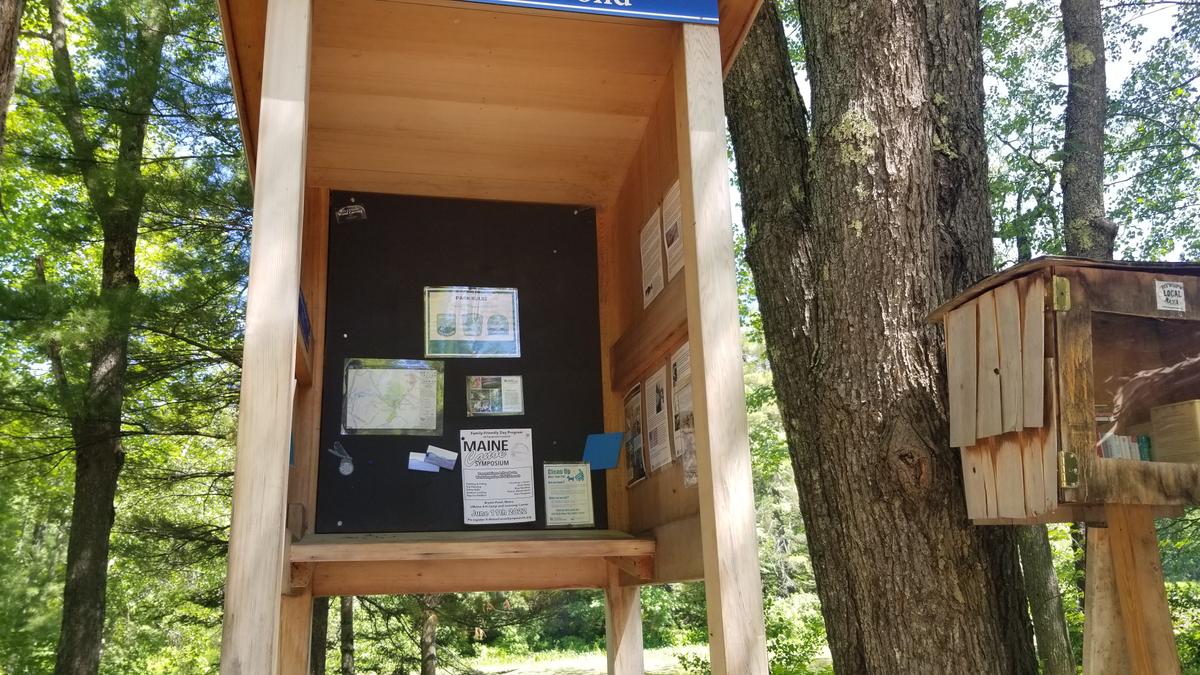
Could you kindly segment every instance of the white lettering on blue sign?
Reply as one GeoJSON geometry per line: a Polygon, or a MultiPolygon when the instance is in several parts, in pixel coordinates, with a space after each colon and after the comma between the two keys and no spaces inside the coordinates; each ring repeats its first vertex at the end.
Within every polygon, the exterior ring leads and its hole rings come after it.
{"type": "Polygon", "coordinates": [[[635,0],[469,0],[480,3],[535,8],[556,11],[578,12],[687,23],[718,24],[717,0],[636,0],[638,6],[634,6],[635,0]]]}

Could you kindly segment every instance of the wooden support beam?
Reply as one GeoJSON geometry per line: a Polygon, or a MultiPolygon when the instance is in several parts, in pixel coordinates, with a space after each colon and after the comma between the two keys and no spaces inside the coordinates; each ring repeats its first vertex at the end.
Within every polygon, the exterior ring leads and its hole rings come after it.
{"type": "Polygon", "coordinates": [[[654,576],[654,556],[629,556],[627,557],[611,557],[605,559],[620,569],[626,576],[627,581],[623,581],[623,585],[636,585],[651,582],[654,576]]]}
{"type": "Polygon", "coordinates": [[[611,380],[613,389],[623,395],[630,387],[668,359],[671,355],[687,337],[687,315],[685,295],[685,279],[681,274],[666,284],[661,293],[636,323],[631,326],[613,346],[610,362],[612,369],[611,380]]]}
{"type": "Polygon", "coordinates": [[[286,528],[289,534],[289,538],[292,543],[299,541],[303,536],[305,532],[305,507],[303,503],[288,503],[286,517],[286,528]]]}
{"type": "Polygon", "coordinates": [[[291,562],[288,567],[288,577],[286,581],[287,585],[285,595],[294,596],[306,591],[311,586],[311,582],[314,569],[314,563],[301,563],[291,562]]]}
{"type": "MultiPolygon", "coordinates": [[[[614,390],[612,372],[612,347],[620,337],[622,286],[617,263],[618,217],[611,208],[599,208],[596,215],[598,270],[598,288],[600,312],[601,370],[605,431],[622,431],[624,421],[623,392],[614,390]]],[[[607,506],[608,526],[613,529],[627,531],[629,526],[629,503],[626,483],[625,462],[620,462],[618,466],[605,472],[605,487],[607,506]]]]}
{"type": "Polygon", "coordinates": [[[656,542],[654,575],[654,583],[687,582],[704,579],[703,552],[701,541],[701,528],[699,514],[676,520],[654,528],[653,532],[656,542]]]}
{"type": "Polygon", "coordinates": [[[1165,593],[1157,535],[1154,525],[1152,510],[1150,506],[1106,504],[1113,575],[1120,607],[1121,625],[1124,629],[1126,651],[1129,658],[1130,672],[1136,675],[1176,675],[1182,671],[1174,639],[1173,628],[1165,593]]]}
{"type": "Polygon", "coordinates": [[[282,675],[307,675],[310,671],[310,641],[312,617],[312,597],[311,586],[306,586],[294,595],[282,597],[281,611],[278,673],[282,675]]]}
{"type": "Polygon", "coordinates": [[[615,564],[609,563],[607,567],[607,583],[605,587],[606,611],[605,617],[607,662],[609,675],[642,675],[644,671],[644,656],[643,633],[640,609],[640,590],[638,586],[625,586],[620,583],[621,569],[615,564]]]}
{"type": "Polygon", "coordinates": [[[288,484],[289,502],[303,504],[306,517],[302,535],[311,533],[315,511],[316,476],[320,453],[320,425],[324,367],[328,252],[329,193],[328,189],[308,187],[305,191],[304,216],[300,277],[301,288],[307,301],[312,339],[312,376],[307,386],[297,386],[293,419],[294,461],[288,484]]]}
{"type": "Polygon", "coordinates": [[[1127,675],[1131,670],[1122,629],[1120,605],[1113,575],[1112,557],[1108,527],[1094,527],[1089,525],[1086,532],[1086,585],[1085,592],[1086,604],[1083,653],[1083,675],[1127,675]]]}
{"type": "Polygon", "coordinates": [[[312,591],[315,596],[348,595],[382,595],[529,590],[550,590],[606,587],[608,563],[602,558],[527,558],[523,559],[471,560],[416,560],[373,562],[322,562],[315,565],[312,581],[312,591]]]}
{"type": "Polygon", "coordinates": [[[308,0],[270,0],[268,8],[254,205],[254,226],[249,276],[238,437],[222,643],[221,674],[226,675],[259,675],[277,672],[278,664],[282,571],[286,563],[284,552],[289,449],[291,440],[293,378],[295,362],[307,115],[311,5],[308,0]]]}
{"type": "Polygon", "coordinates": [[[404,560],[483,560],[541,558],[627,557],[654,556],[655,540],[644,537],[633,537],[622,532],[587,530],[557,530],[529,531],[513,530],[509,531],[473,531],[430,533],[310,534],[290,548],[290,561],[297,562],[383,561],[404,560]]]}
{"type": "MultiPolygon", "coordinates": [[[[316,474],[319,454],[320,409],[322,396],[328,232],[328,189],[307,187],[304,192],[303,228],[300,273],[300,286],[307,302],[312,338],[308,364],[310,375],[307,382],[297,382],[292,421],[293,463],[289,472],[287,527],[293,545],[312,532],[312,515],[315,511],[316,474]]],[[[280,673],[298,672],[294,668],[307,661],[311,636],[311,578],[314,566],[310,564],[298,565],[294,563],[287,567],[285,596],[281,598],[281,624],[280,673]],[[296,602],[292,597],[307,597],[308,603],[296,602]]],[[[286,560],[292,560],[290,545],[286,560]]],[[[303,342],[297,335],[298,350],[303,342]]]]}
{"type": "MultiPolygon", "coordinates": [[[[1107,516],[1105,504],[1087,504],[1059,503],[1051,510],[1025,518],[972,518],[973,525],[1012,525],[1081,522],[1091,527],[1107,528],[1107,516]]],[[[1173,518],[1181,516],[1185,507],[1177,505],[1166,505],[1150,507],[1154,518],[1173,518]]]]}
{"type": "Polygon", "coordinates": [[[683,24],[673,70],[688,318],[688,333],[691,351],[702,540],[711,664],[713,675],[766,675],[767,664],[745,400],[730,208],[719,39],[717,26],[683,24]]]}

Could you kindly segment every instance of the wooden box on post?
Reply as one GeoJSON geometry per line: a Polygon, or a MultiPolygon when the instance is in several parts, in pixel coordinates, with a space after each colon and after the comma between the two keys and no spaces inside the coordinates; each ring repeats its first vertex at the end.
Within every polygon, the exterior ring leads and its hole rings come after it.
{"type": "MultiPolygon", "coordinates": [[[[274,391],[293,392],[290,407],[243,397],[242,410],[271,410],[255,420],[267,438],[292,440],[291,466],[281,441],[240,474],[234,512],[247,521],[271,513],[266,533],[234,528],[232,547],[252,555],[231,561],[230,577],[247,580],[226,594],[230,630],[221,656],[223,673],[306,673],[313,596],[573,588],[605,589],[610,673],[642,672],[639,585],[666,581],[705,580],[713,672],[765,674],[766,664],[742,380],[720,83],[757,11],[758,0],[655,0],[680,6],[703,1],[712,11],[654,13],[648,0],[621,17],[578,13],[631,7],[615,3],[596,9],[563,0],[564,12],[530,8],[523,0],[478,3],[455,0],[237,0],[221,0],[222,19],[247,155],[259,164],[256,199],[288,200],[290,230],[262,232],[300,245],[298,260],[286,247],[252,275],[250,304],[264,306],[257,287],[287,270],[285,289],[268,297],[273,306],[300,295],[299,327],[284,324],[269,348],[292,357],[268,376],[274,391]],[[411,292],[424,284],[511,285],[531,301],[521,315],[544,324],[512,367],[535,370],[547,387],[525,418],[496,418],[495,427],[533,427],[535,455],[556,460],[581,454],[584,432],[624,432],[626,392],[662,371],[685,344],[690,347],[694,461],[686,469],[678,455],[633,482],[627,453],[598,484],[596,529],[558,530],[545,527],[541,475],[535,471],[538,518],[510,529],[466,527],[460,517],[462,485],[456,474],[439,474],[440,492],[424,492],[403,461],[420,439],[346,437],[335,420],[347,358],[420,359],[411,292]],[[554,332],[554,305],[544,298],[575,292],[584,313],[562,313],[563,330],[554,332]],[[298,40],[283,16],[300,6],[311,9],[311,40],[298,40]],[[642,261],[660,254],[665,272],[648,297],[642,261]],[[302,194],[281,192],[272,178],[284,168],[303,178],[302,194]],[[272,80],[290,74],[283,63],[303,64],[283,99],[272,98],[272,80]],[[351,202],[366,207],[366,221],[341,227],[335,214],[351,202]],[[355,454],[354,481],[343,480],[335,440],[355,454]],[[642,234],[669,210],[673,229],[642,234]],[[269,44],[287,57],[263,61],[269,44]],[[286,137],[262,132],[286,121],[286,137]],[[251,569],[243,559],[273,561],[251,569]],[[287,471],[286,499],[277,479],[287,471]],[[454,236],[437,232],[458,222],[454,236]],[[452,260],[444,248],[465,252],[452,260]]],[[[444,445],[475,423],[447,414],[444,445]]],[[[462,383],[447,381],[446,405],[461,406],[462,383]]],[[[255,229],[255,251],[279,244],[255,229]]],[[[264,450],[241,443],[241,457],[264,450]]],[[[461,380],[463,362],[445,370],[461,380]]]]}
{"type": "Polygon", "coordinates": [[[929,318],[945,324],[951,445],[960,448],[968,515],[977,524],[1095,521],[1103,504],[1133,504],[1157,507],[1162,514],[1200,499],[1200,264],[1104,262],[1048,256],[1021,264],[984,280],[937,309],[929,318]]]}
{"type": "Polygon", "coordinates": [[[1087,521],[1087,606],[1084,643],[1084,675],[1118,672],[1158,675],[1181,672],[1165,595],[1154,517],[1180,514],[1184,506],[1200,502],[1200,265],[1101,261],[1048,256],[1020,264],[976,284],[932,313],[929,320],[945,324],[951,446],[961,448],[966,515],[976,526],[1087,521]]]}

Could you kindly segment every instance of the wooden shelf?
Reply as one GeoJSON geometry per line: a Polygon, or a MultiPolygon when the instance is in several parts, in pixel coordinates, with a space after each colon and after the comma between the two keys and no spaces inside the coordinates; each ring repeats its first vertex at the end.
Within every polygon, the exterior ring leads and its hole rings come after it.
{"type": "Polygon", "coordinates": [[[670,355],[688,336],[686,297],[684,275],[680,273],[666,285],[661,293],[617,341],[611,349],[611,380],[613,390],[623,393],[642,377],[666,362],[670,355]]]}
{"type": "Polygon", "coordinates": [[[290,546],[290,559],[292,563],[417,561],[422,560],[481,560],[535,558],[626,558],[654,556],[656,546],[654,538],[635,537],[622,532],[607,530],[522,530],[516,531],[343,534],[309,534],[290,546]]]}

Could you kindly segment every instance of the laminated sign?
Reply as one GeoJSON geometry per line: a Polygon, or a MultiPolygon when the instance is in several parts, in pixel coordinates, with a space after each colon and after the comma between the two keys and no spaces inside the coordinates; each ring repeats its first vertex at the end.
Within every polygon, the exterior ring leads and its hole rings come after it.
{"type": "Polygon", "coordinates": [[[546,527],[594,527],[594,522],[591,488],[591,468],[586,462],[548,463],[543,464],[546,514],[546,527]]]}
{"type": "Polygon", "coordinates": [[[519,319],[517,290],[511,288],[453,287],[426,287],[424,291],[425,301],[425,353],[429,357],[520,357],[519,319]]]}

